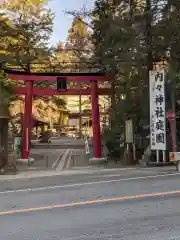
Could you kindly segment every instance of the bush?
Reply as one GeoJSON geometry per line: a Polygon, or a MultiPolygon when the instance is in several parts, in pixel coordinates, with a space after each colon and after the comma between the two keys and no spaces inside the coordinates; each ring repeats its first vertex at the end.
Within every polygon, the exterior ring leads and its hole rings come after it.
{"type": "Polygon", "coordinates": [[[102,138],[108,150],[109,156],[115,158],[120,158],[124,152],[124,138],[122,134],[115,132],[111,131],[111,129],[109,128],[104,128],[102,135],[102,138]]]}

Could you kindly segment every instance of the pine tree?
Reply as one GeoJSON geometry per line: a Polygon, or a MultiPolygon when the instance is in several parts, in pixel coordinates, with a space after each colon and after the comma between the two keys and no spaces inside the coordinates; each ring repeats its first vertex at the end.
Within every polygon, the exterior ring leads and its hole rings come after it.
{"type": "MultiPolygon", "coordinates": [[[[120,123],[120,133],[124,132],[123,126],[125,121],[128,117],[133,119],[136,133],[141,133],[143,126],[149,124],[149,101],[147,96],[149,95],[148,82],[148,71],[153,69],[163,61],[167,62],[166,71],[169,67],[169,73],[171,73],[171,81],[179,81],[180,62],[179,49],[179,19],[180,14],[179,9],[179,1],[175,0],[171,1],[147,0],[143,1],[138,1],[134,0],[128,1],[123,0],[119,1],[101,0],[96,0],[93,13],[94,17],[92,24],[94,29],[93,40],[95,44],[95,53],[94,58],[102,64],[106,71],[114,75],[113,86],[114,84],[114,93],[115,97],[112,103],[112,107],[114,114],[112,112],[111,117],[115,121],[113,125],[116,131],[118,128],[116,122],[120,123]],[[147,99],[146,101],[142,101],[142,99],[147,99]]],[[[112,133],[112,128],[109,132],[112,133]]]]}
{"type": "Polygon", "coordinates": [[[77,58],[77,60],[78,60],[84,56],[86,56],[86,51],[88,46],[88,42],[89,32],[86,25],[83,23],[82,18],[83,17],[79,16],[73,19],[72,25],[68,32],[68,36],[66,42],[67,42],[65,47],[72,51],[73,57],[77,58]]]}
{"type": "MultiPolygon", "coordinates": [[[[73,71],[82,72],[86,71],[86,63],[91,55],[89,45],[90,47],[89,40],[90,34],[87,27],[83,22],[83,20],[81,16],[76,16],[73,21],[70,30],[69,28],[68,36],[66,41],[65,50],[68,51],[68,54],[70,58],[70,65],[72,70],[73,68],[73,71]]],[[[78,106],[79,106],[79,135],[81,138],[82,120],[82,112],[83,102],[88,103],[86,102],[90,100],[86,98],[82,99],[82,98],[81,94],[76,101],[78,106]]],[[[85,87],[85,85],[77,83],[72,83],[74,87],[81,88],[85,87]]]]}
{"type": "MultiPolygon", "coordinates": [[[[135,131],[139,131],[139,127],[148,123],[148,101],[142,103],[142,99],[148,94],[147,90],[148,82],[148,71],[149,65],[147,56],[151,56],[151,62],[152,60],[152,43],[149,42],[150,38],[148,37],[149,30],[147,30],[147,24],[149,19],[151,20],[150,24],[152,24],[152,9],[147,9],[147,4],[148,0],[143,2],[140,6],[138,1],[125,1],[95,0],[95,7],[93,12],[94,16],[93,24],[94,32],[93,37],[95,45],[95,53],[94,58],[102,64],[105,70],[113,75],[113,92],[114,98],[112,98],[112,112],[111,116],[112,122],[110,132],[110,141],[114,141],[117,134],[123,135],[124,131],[124,123],[127,118],[132,118],[136,128],[135,131]]],[[[156,4],[152,6],[157,7],[156,4]]]]}

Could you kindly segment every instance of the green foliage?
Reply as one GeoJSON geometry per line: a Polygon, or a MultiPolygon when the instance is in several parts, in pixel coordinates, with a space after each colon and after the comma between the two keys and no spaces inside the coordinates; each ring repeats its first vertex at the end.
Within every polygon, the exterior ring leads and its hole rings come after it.
{"type": "Polygon", "coordinates": [[[0,111],[1,114],[7,112],[7,117],[9,114],[9,107],[10,107],[12,102],[15,98],[15,96],[13,94],[13,87],[14,87],[10,81],[9,80],[6,73],[2,70],[0,68],[0,104],[1,102],[0,106],[1,110],[0,111]]]}
{"type": "MultiPolygon", "coordinates": [[[[86,24],[84,24],[83,18],[79,15],[73,18],[72,24],[68,32],[68,35],[65,43],[63,47],[61,43],[57,45],[57,52],[56,54],[58,59],[64,59],[64,61],[69,63],[64,64],[64,68],[68,71],[77,72],[84,72],[88,71],[87,66],[87,64],[86,64],[89,59],[91,54],[90,43],[89,39],[90,35],[88,28],[86,24]]],[[[78,107],[79,105],[79,112],[83,111],[82,110],[81,108],[85,106],[89,100],[90,99],[87,99],[83,100],[81,96],[77,96],[77,100],[76,101],[78,107]]],[[[68,84],[70,88],[85,88],[88,86],[87,85],[83,83],[79,84],[78,82],[69,82],[68,84]]]]}
{"type": "Polygon", "coordinates": [[[17,33],[16,29],[12,26],[12,22],[4,15],[6,14],[1,13],[0,16],[0,63],[7,62],[7,61],[9,62],[13,61],[11,59],[11,52],[8,51],[9,46],[8,45],[9,41],[11,40],[11,41],[15,39],[16,36],[17,38],[17,33]]]}
{"type": "Polygon", "coordinates": [[[52,100],[54,104],[55,104],[58,109],[60,109],[64,108],[65,109],[66,108],[66,104],[67,104],[65,100],[64,99],[57,96],[52,99],[52,100]]]}
{"type": "Polygon", "coordinates": [[[14,61],[14,65],[18,65],[24,68],[24,70],[29,71],[29,65],[35,61],[37,62],[40,61],[48,60],[49,55],[49,51],[47,46],[51,33],[52,33],[53,15],[51,11],[44,8],[43,1],[28,1],[23,0],[10,3],[9,1],[3,5],[1,5],[1,10],[5,10],[5,16],[11,19],[13,29],[16,29],[17,34],[16,38],[10,38],[6,39],[7,51],[11,53],[11,57],[14,61]]]}
{"type": "Polygon", "coordinates": [[[121,157],[123,153],[124,147],[124,135],[121,134],[119,130],[119,133],[116,129],[116,131],[112,131],[110,128],[106,127],[103,130],[103,135],[102,133],[103,139],[103,140],[105,143],[109,153],[109,155],[114,157],[117,158],[121,157]]]}
{"type": "MultiPolygon", "coordinates": [[[[149,124],[149,107],[148,72],[154,66],[165,60],[168,64],[169,69],[168,78],[172,82],[179,82],[180,63],[179,46],[180,20],[179,1],[166,1],[152,0],[138,1],[134,0],[130,1],[120,0],[121,1],[101,0],[96,0],[93,12],[93,19],[92,24],[94,31],[92,36],[95,47],[94,58],[109,74],[113,74],[114,98],[112,102],[111,125],[109,135],[113,136],[114,131],[124,133],[124,123],[126,119],[131,118],[134,123],[135,132],[140,134],[142,127],[149,124]],[[121,99],[124,94],[125,98],[121,99]]],[[[105,134],[107,139],[108,134],[105,134]]],[[[112,142],[114,137],[112,137],[112,142]]]]}
{"type": "MultiPolygon", "coordinates": [[[[0,40],[0,62],[6,62],[6,67],[17,68],[26,71],[30,72],[35,71],[44,71],[44,67],[47,69],[50,65],[50,60],[51,50],[48,46],[50,37],[52,32],[53,22],[53,13],[44,6],[47,1],[43,0],[22,0],[18,1],[10,0],[0,5],[0,9],[3,14],[0,15],[0,33],[1,31],[0,40]]],[[[9,95],[6,99],[14,98],[10,89],[10,85],[6,86],[5,82],[3,82],[3,95],[9,93],[9,95]]],[[[34,82],[34,86],[43,87],[49,87],[49,83],[42,81],[44,82],[34,82]]]]}
{"type": "Polygon", "coordinates": [[[74,60],[80,61],[84,60],[82,58],[86,56],[86,49],[87,51],[89,33],[87,27],[83,22],[83,20],[81,16],[76,16],[78,17],[75,17],[72,23],[72,25],[68,32],[67,42],[65,48],[69,49],[74,60]]]}

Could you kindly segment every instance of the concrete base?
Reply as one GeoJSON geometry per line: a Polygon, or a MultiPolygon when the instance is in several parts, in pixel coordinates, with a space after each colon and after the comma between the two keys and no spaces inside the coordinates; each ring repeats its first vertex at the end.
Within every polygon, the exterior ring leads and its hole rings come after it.
{"type": "Polygon", "coordinates": [[[34,163],[35,159],[34,158],[30,158],[28,159],[16,159],[16,162],[19,163],[26,164],[31,163],[29,164],[34,163]]]}
{"type": "Polygon", "coordinates": [[[106,164],[107,162],[107,158],[103,157],[101,158],[91,158],[89,159],[89,163],[90,165],[101,164],[106,164]]]}

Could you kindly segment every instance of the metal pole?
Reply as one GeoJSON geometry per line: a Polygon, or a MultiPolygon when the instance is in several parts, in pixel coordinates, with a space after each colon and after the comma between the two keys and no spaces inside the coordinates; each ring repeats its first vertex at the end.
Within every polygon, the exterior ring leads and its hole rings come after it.
{"type": "Polygon", "coordinates": [[[156,161],[159,165],[159,150],[156,150],[156,161]]]}
{"type": "Polygon", "coordinates": [[[173,145],[173,151],[175,152],[177,151],[176,142],[176,111],[175,100],[176,102],[175,95],[175,89],[173,86],[172,94],[172,98],[171,96],[172,102],[172,111],[174,115],[174,117],[170,124],[171,126],[172,141],[173,145]]]}
{"type": "Polygon", "coordinates": [[[127,143],[127,153],[129,150],[129,143],[127,143]]]}
{"type": "Polygon", "coordinates": [[[166,160],[166,152],[167,151],[163,150],[163,161],[165,164],[166,160]]]}
{"type": "Polygon", "coordinates": [[[80,93],[79,98],[79,136],[81,139],[82,135],[82,97],[80,93]]]}
{"type": "Polygon", "coordinates": [[[26,149],[27,153],[29,149],[29,130],[30,129],[26,128],[26,149]]]}
{"type": "Polygon", "coordinates": [[[136,147],[134,142],[133,144],[133,158],[135,162],[136,160],[136,147]]]}
{"type": "Polygon", "coordinates": [[[170,132],[172,140],[172,148],[173,152],[176,152],[177,148],[176,150],[176,133],[175,129],[174,120],[171,120],[170,123],[170,128],[171,132],[170,132]]]}

